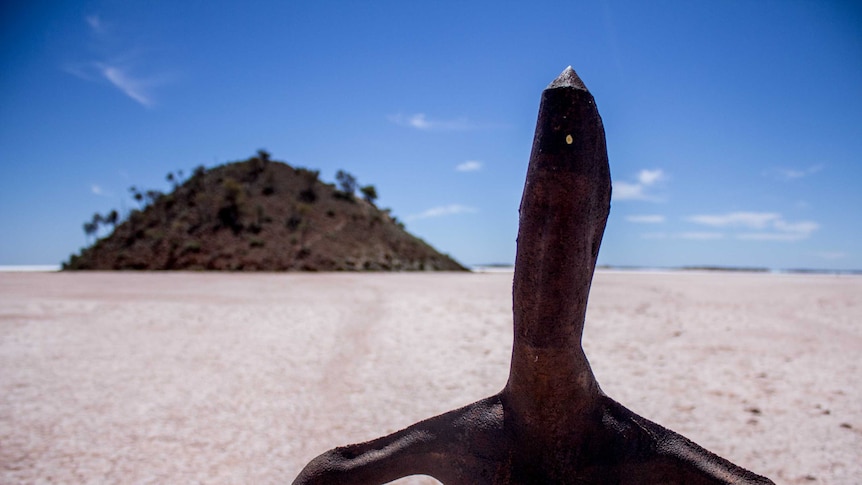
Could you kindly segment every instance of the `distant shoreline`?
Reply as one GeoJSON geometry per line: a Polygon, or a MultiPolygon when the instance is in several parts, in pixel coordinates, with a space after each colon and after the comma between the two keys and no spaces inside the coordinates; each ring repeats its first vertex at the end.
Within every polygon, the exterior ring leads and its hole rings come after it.
{"type": "MultiPolygon", "coordinates": [[[[780,269],[749,267],[698,266],[664,267],[599,265],[595,268],[599,271],[642,272],[688,272],[692,273],[711,272],[752,273],[783,274],[825,274],[848,275],[862,275],[862,270],[840,270],[820,269],[798,268],[780,269]]],[[[514,266],[505,264],[484,264],[470,266],[471,271],[481,273],[514,271],[514,266]]]]}
{"type": "Polygon", "coordinates": [[[0,265],[0,272],[57,272],[61,270],[61,265],[57,264],[53,265],[0,265]]]}
{"type": "MultiPolygon", "coordinates": [[[[815,274],[838,275],[852,275],[857,276],[862,275],[862,270],[838,270],[801,268],[781,269],[738,267],[702,266],[666,267],[601,265],[596,270],[607,271],[636,272],[640,273],[651,272],[686,272],[690,273],[713,272],[748,273],[787,274],[815,274]]],[[[54,265],[0,265],[0,273],[29,272],[60,272],[62,268],[58,263],[54,265]]],[[[482,264],[469,266],[470,271],[476,273],[498,273],[514,271],[514,266],[505,264],[482,264]]]]}

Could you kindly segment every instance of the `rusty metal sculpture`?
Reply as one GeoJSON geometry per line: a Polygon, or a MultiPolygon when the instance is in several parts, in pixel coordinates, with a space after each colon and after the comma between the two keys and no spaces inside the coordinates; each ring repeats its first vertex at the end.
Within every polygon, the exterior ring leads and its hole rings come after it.
{"type": "Polygon", "coordinates": [[[336,448],[310,461],[293,484],[378,484],[415,474],[431,475],[446,484],[767,484],[773,482],[733,464],[677,434],[632,412],[602,393],[580,344],[590,286],[610,206],[611,186],[603,125],[593,97],[570,66],[543,93],[521,207],[513,290],[514,314],[514,342],[509,381],[501,393],[456,410],[425,420],[393,434],[369,442],[336,448]]]}

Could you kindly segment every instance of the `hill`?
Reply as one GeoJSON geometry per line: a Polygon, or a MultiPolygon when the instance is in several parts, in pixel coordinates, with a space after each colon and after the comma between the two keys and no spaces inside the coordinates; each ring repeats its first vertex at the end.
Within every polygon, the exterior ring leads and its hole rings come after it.
{"type": "Polygon", "coordinates": [[[220,270],[243,271],[398,271],[431,270],[461,271],[466,269],[449,256],[440,253],[420,239],[412,235],[386,210],[380,210],[373,204],[376,194],[373,187],[363,187],[364,199],[355,196],[356,180],[348,174],[342,174],[341,188],[320,181],[318,172],[270,160],[266,152],[260,151],[258,156],[206,170],[199,166],[185,182],[168,175],[175,184],[171,193],[133,191],[136,200],[146,203],[142,209],[132,211],[124,221],[118,222],[116,214],[90,223],[91,233],[94,224],[107,222],[115,227],[112,233],[72,256],[62,267],[68,270],[220,270]]]}

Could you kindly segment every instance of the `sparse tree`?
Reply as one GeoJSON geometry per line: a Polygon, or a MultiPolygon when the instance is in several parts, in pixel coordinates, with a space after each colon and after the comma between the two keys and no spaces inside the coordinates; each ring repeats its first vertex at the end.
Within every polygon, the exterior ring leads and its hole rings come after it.
{"type": "Polygon", "coordinates": [[[83,227],[85,234],[88,238],[92,236],[97,237],[98,233],[99,226],[103,223],[104,220],[102,215],[98,213],[95,213],[91,221],[85,223],[83,227]]]}
{"type": "Polygon", "coordinates": [[[373,185],[368,185],[360,188],[360,192],[362,193],[364,200],[372,204],[373,204],[378,197],[376,189],[373,185]]]}
{"type": "Polygon", "coordinates": [[[98,229],[98,225],[93,222],[85,222],[83,225],[83,229],[88,240],[95,235],[98,229]]]}
{"type": "Polygon", "coordinates": [[[179,176],[172,172],[171,172],[167,174],[166,179],[171,185],[174,190],[176,190],[180,184],[179,176]]]}
{"type": "Polygon", "coordinates": [[[193,197],[198,191],[203,189],[204,185],[204,178],[206,173],[206,169],[203,165],[199,165],[193,170],[189,180],[188,186],[191,197],[193,197]]]}
{"type": "Polygon", "coordinates": [[[354,195],[357,187],[357,181],[355,177],[351,174],[340,169],[336,174],[336,179],[339,183],[340,188],[343,193],[351,197],[354,195]]]}
{"type": "Polygon", "coordinates": [[[113,210],[105,216],[103,218],[104,223],[109,224],[115,229],[119,218],[119,213],[115,210],[113,210]]]}
{"type": "Polygon", "coordinates": [[[136,186],[130,186],[129,191],[134,199],[143,209],[144,203],[144,194],[139,191],[136,186]]]}
{"type": "Polygon", "coordinates": [[[305,183],[306,188],[299,192],[299,200],[305,203],[314,203],[317,199],[317,195],[315,187],[319,179],[319,170],[310,170],[306,168],[297,168],[296,171],[302,178],[305,183]]]}
{"type": "Polygon", "coordinates": [[[148,204],[154,204],[163,194],[163,193],[157,190],[148,190],[145,195],[146,198],[148,202],[148,204]]]}
{"type": "Polygon", "coordinates": [[[262,149],[257,151],[257,155],[250,158],[247,162],[249,179],[246,181],[255,181],[259,175],[266,171],[270,158],[269,153],[262,149]]]}
{"type": "Polygon", "coordinates": [[[265,166],[270,162],[271,158],[271,157],[270,153],[263,149],[259,149],[257,152],[258,158],[260,159],[264,166],[265,166]]]}

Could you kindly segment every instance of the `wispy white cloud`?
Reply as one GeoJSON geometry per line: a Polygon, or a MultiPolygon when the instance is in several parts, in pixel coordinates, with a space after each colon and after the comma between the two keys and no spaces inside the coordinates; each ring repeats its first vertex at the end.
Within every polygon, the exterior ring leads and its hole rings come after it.
{"type": "Polygon", "coordinates": [[[101,197],[112,197],[115,195],[113,191],[109,190],[98,184],[94,183],[90,185],[90,190],[91,194],[101,197]]]}
{"type": "Polygon", "coordinates": [[[74,63],[71,62],[63,64],[62,68],[65,72],[78,78],[87,81],[101,81],[102,76],[96,67],[93,63],[74,63]]]}
{"type": "Polygon", "coordinates": [[[688,217],[686,220],[693,223],[712,227],[734,229],[740,228],[756,231],[735,234],[735,238],[743,240],[784,241],[795,241],[810,237],[819,227],[818,223],[810,221],[787,222],[780,213],[766,212],[732,212],[723,214],[696,215],[688,217]]]}
{"type": "Polygon", "coordinates": [[[464,118],[446,120],[430,119],[423,113],[418,113],[409,115],[398,114],[388,116],[388,119],[393,123],[423,131],[467,131],[481,128],[478,124],[471,122],[464,118]]]}
{"type": "Polygon", "coordinates": [[[661,182],[667,179],[666,174],[660,169],[648,170],[650,169],[643,169],[636,175],[636,182],[618,181],[613,184],[612,198],[615,200],[635,200],[650,201],[654,202],[662,200],[661,197],[653,193],[652,189],[661,182]]]}
{"type": "Polygon", "coordinates": [[[153,106],[153,99],[148,91],[154,82],[132,76],[126,69],[118,66],[99,64],[97,66],[104,78],[125,94],[140,104],[148,108],[153,106]]]}
{"type": "Polygon", "coordinates": [[[819,172],[824,169],[824,164],[816,164],[803,169],[793,168],[776,168],[766,171],[764,174],[771,177],[786,181],[798,179],[810,176],[819,172]]]}
{"type": "Polygon", "coordinates": [[[640,185],[626,182],[615,182],[613,185],[612,198],[615,200],[642,200],[646,199],[644,192],[644,187],[640,185]]]}
{"type": "Polygon", "coordinates": [[[93,33],[99,35],[104,34],[106,26],[102,21],[99,15],[89,15],[85,17],[85,21],[88,25],[93,33]]]}
{"type": "Polygon", "coordinates": [[[780,214],[776,213],[752,212],[731,212],[733,213],[706,215],[696,215],[686,218],[689,222],[716,227],[735,227],[762,228],[781,219],[780,214]]]}
{"type": "Polygon", "coordinates": [[[710,240],[723,239],[725,236],[725,234],[720,232],[684,232],[676,235],[676,237],[683,239],[696,240],[710,240]]]}
{"type": "Polygon", "coordinates": [[[638,183],[644,186],[650,186],[661,180],[665,179],[665,175],[661,169],[652,170],[644,169],[638,173],[638,183]]]}
{"type": "Polygon", "coordinates": [[[763,232],[756,232],[754,233],[744,233],[736,235],[736,238],[741,240],[764,241],[795,241],[807,238],[810,234],[801,233],[763,232]]]}
{"type": "Polygon", "coordinates": [[[429,209],[418,214],[411,215],[406,217],[408,221],[413,220],[438,217],[467,213],[474,213],[479,211],[475,208],[458,204],[451,204],[444,206],[440,206],[429,209]]]}
{"type": "Polygon", "coordinates": [[[479,161],[473,160],[469,160],[455,166],[455,170],[461,172],[470,172],[477,171],[481,170],[483,164],[479,161]]]}
{"type": "Polygon", "coordinates": [[[802,221],[793,223],[789,223],[783,220],[777,220],[774,225],[775,229],[783,232],[801,234],[805,234],[807,235],[814,232],[819,228],[819,224],[811,221],[802,221]]]}
{"type": "Polygon", "coordinates": [[[116,36],[108,35],[108,24],[97,14],[85,16],[84,20],[94,38],[95,50],[99,52],[98,60],[92,60],[84,62],[68,63],[62,67],[67,72],[83,80],[94,82],[106,82],[142,106],[149,108],[155,106],[155,98],[153,93],[156,88],[169,82],[171,78],[162,72],[154,72],[150,69],[144,68],[135,50],[130,50],[119,46],[116,36]]]}
{"type": "Polygon", "coordinates": [[[836,260],[845,258],[849,255],[845,252],[839,251],[823,251],[815,253],[815,257],[816,256],[823,259],[832,260],[836,260]]]}
{"type": "Polygon", "coordinates": [[[643,239],[657,240],[672,239],[679,239],[703,241],[723,239],[727,236],[721,232],[678,232],[674,233],[660,232],[652,232],[650,233],[643,233],[639,235],[643,239]]]}
{"type": "Polygon", "coordinates": [[[652,214],[650,215],[631,215],[624,217],[627,221],[635,223],[650,224],[657,224],[665,222],[666,218],[662,215],[656,215],[652,214]]]}

